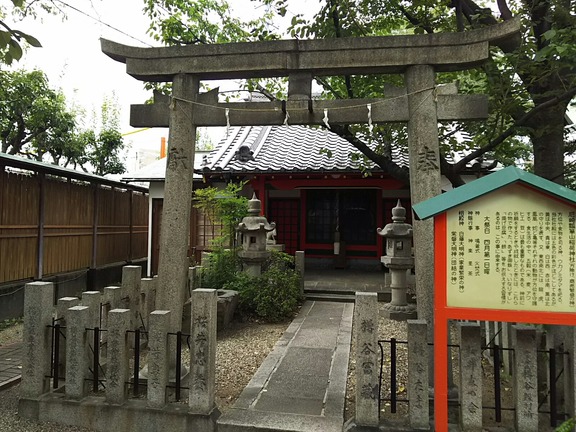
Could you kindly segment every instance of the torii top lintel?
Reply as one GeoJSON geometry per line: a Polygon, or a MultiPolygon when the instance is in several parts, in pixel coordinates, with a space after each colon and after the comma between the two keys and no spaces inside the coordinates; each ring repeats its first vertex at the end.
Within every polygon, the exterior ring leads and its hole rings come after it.
{"type": "Polygon", "coordinates": [[[519,36],[519,21],[511,20],[500,24],[466,32],[400,36],[365,37],[311,40],[289,40],[148,48],[134,47],[117,43],[101,38],[101,50],[113,59],[126,64],[127,73],[137,79],[145,81],[171,81],[175,75],[183,73],[192,74],[206,80],[287,76],[299,72],[309,72],[317,76],[357,74],[401,73],[410,65],[432,65],[437,72],[461,70],[477,66],[489,57],[489,44],[519,36]]]}

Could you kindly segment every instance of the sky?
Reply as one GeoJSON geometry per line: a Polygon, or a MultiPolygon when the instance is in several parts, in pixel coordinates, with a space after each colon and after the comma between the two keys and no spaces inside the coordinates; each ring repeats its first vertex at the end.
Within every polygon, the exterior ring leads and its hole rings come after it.
{"type": "MultiPolygon", "coordinates": [[[[137,158],[144,159],[147,154],[153,160],[159,152],[161,136],[168,136],[167,129],[156,129],[139,132],[129,126],[129,105],[143,103],[151,97],[151,92],[143,90],[143,83],[126,74],[124,64],[114,61],[101,52],[99,38],[104,38],[127,45],[138,46],[159,46],[147,33],[149,21],[142,11],[144,0],[53,0],[61,3],[67,15],[67,19],[40,13],[36,20],[27,19],[13,26],[34,36],[42,43],[43,48],[30,48],[14,67],[30,69],[36,68],[45,71],[52,87],[62,89],[69,103],[83,108],[88,114],[99,111],[105,97],[116,97],[120,110],[120,128],[125,137],[125,142],[129,147],[127,163],[128,171],[136,169],[137,158]],[[136,150],[140,152],[137,157],[136,150]]],[[[253,13],[253,4],[248,0],[229,0],[230,4],[245,14],[253,13]]],[[[222,131],[213,131],[211,135],[213,141],[217,140],[222,131]]],[[[229,89],[237,89],[237,84],[231,83],[229,89]]]]}
{"type": "Polygon", "coordinates": [[[27,19],[14,26],[36,37],[42,43],[42,48],[31,48],[26,51],[23,59],[14,66],[29,69],[38,68],[47,74],[51,86],[62,89],[69,104],[81,107],[90,116],[93,111],[99,112],[104,98],[116,98],[120,109],[120,130],[123,134],[132,133],[124,138],[127,149],[127,166],[130,171],[136,168],[136,150],[140,151],[138,157],[150,153],[151,157],[160,150],[160,136],[167,136],[167,130],[163,129],[138,132],[129,126],[129,104],[143,103],[150,97],[148,92],[144,90],[143,83],[126,74],[124,64],[114,61],[100,51],[100,37],[135,46],[157,45],[147,34],[148,20],[142,11],[143,0],[66,0],[67,3],[96,19],[93,19],[75,10],[63,5],[67,15],[66,19],[41,13],[36,20],[27,19]],[[97,19],[111,26],[99,23],[97,19]],[[110,27],[121,30],[124,34],[110,27]]]}

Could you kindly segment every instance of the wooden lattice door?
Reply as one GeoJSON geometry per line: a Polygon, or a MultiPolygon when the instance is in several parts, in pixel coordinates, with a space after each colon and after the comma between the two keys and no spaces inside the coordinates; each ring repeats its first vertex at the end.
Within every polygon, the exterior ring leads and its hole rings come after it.
{"type": "Polygon", "coordinates": [[[298,199],[269,199],[269,213],[268,220],[272,222],[276,222],[276,227],[277,233],[276,240],[278,244],[284,244],[286,253],[293,254],[299,249],[299,242],[300,230],[299,215],[300,211],[298,199]]]}

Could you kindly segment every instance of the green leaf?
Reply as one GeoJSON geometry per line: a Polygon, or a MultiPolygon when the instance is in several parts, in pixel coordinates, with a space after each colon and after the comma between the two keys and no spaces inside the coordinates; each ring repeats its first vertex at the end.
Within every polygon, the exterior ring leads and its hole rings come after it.
{"type": "Polygon", "coordinates": [[[4,31],[0,31],[0,49],[1,49],[7,46],[9,43],[11,39],[11,35],[10,32],[4,31]]]}
{"type": "Polygon", "coordinates": [[[29,44],[33,47],[37,47],[38,48],[42,47],[41,43],[34,37],[28,34],[25,33],[21,33],[22,36],[26,41],[29,44]]]}
{"type": "Polygon", "coordinates": [[[542,35],[545,40],[549,40],[553,39],[556,35],[556,30],[552,29],[551,29],[547,31],[542,35]]]}
{"type": "Polygon", "coordinates": [[[12,39],[9,43],[9,53],[11,56],[13,60],[18,60],[22,57],[23,53],[22,49],[20,45],[16,40],[12,39]]]}

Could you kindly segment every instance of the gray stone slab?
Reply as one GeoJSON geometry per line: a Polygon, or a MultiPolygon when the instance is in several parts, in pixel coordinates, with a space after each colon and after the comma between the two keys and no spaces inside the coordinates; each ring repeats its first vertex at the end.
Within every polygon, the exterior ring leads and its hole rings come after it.
{"type": "Polygon", "coordinates": [[[321,348],[333,348],[336,343],[338,335],[338,328],[333,324],[336,328],[329,331],[322,331],[323,329],[314,330],[314,328],[306,329],[301,329],[297,336],[294,339],[293,344],[298,347],[321,348]]]}
{"type": "Polygon", "coordinates": [[[258,402],[255,408],[257,410],[279,413],[291,413],[296,414],[321,416],[324,406],[323,399],[303,398],[290,397],[276,393],[272,395],[263,395],[258,402]]]}
{"type": "Polygon", "coordinates": [[[318,348],[313,348],[291,347],[287,352],[282,361],[274,373],[274,376],[307,375],[313,375],[328,376],[330,371],[330,366],[334,349],[318,348]]]}
{"type": "MultiPolygon", "coordinates": [[[[320,375],[300,374],[293,377],[286,373],[277,373],[272,376],[270,381],[266,388],[266,395],[274,394],[279,397],[317,399],[323,400],[328,386],[329,380],[328,375],[320,375]]],[[[260,409],[257,402],[256,408],[260,409]]],[[[262,398],[266,397],[263,394],[262,398]]]]}
{"type": "Polygon", "coordinates": [[[235,432],[242,430],[242,426],[250,425],[251,430],[268,431],[316,432],[342,432],[342,420],[335,418],[329,418],[321,416],[306,416],[295,414],[287,413],[265,412],[232,408],[224,415],[218,419],[218,432],[235,432]]]}
{"type": "Polygon", "coordinates": [[[233,431],[239,422],[259,430],[323,431],[342,430],[347,373],[354,304],[306,302],[299,313],[238,399],[233,409],[220,418],[222,431],[233,431]],[[331,347],[304,347],[297,344],[296,340],[303,335],[308,328],[317,326],[321,322],[326,331],[334,334],[331,347]]]}

